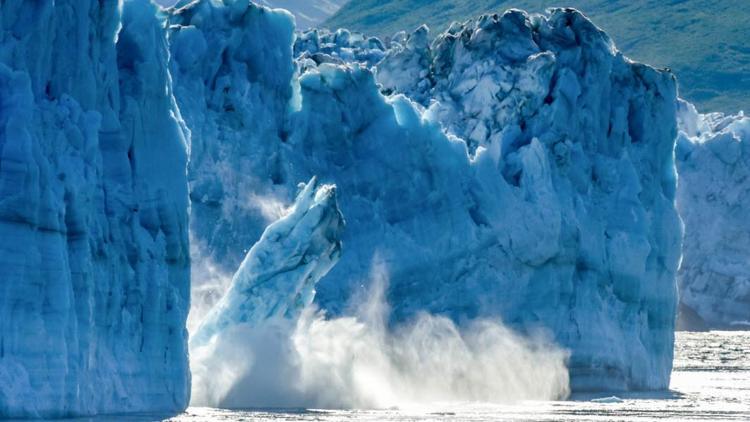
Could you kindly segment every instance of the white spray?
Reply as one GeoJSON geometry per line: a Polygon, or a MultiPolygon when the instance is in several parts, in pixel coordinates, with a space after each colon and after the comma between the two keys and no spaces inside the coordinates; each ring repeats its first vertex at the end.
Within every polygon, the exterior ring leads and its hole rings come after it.
{"type": "Polygon", "coordinates": [[[193,405],[234,408],[269,407],[302,408],[380,408],[442,402],[474,401],[504,403],[526,400],[546,400],[564,398],[570,393],[566,365],[568,354],[539,333],[524,337],[495,320],[477,320],[459,328],[448,318],[426,314],[419,315],[411,322],[392,328],[387,323],[389,309],[384,299],[387,282],[386,270],[380,265],[374,265],[370,294],[358,307],[358,315],[338,318],[326,318],[325,314],[313,308],[306,309],[298,321],[275,320],[264,323],[262,327],[238,325],[216,337],[207,345],[190,352],[193,375],[193,405]]]}

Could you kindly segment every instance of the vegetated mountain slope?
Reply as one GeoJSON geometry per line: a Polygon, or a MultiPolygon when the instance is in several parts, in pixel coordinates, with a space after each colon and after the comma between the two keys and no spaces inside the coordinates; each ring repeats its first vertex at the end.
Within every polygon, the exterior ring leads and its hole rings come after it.
{"type": "Polygon", "coordinates": [[[273,8],[281,8],[289,10],[295,16],[296,20],[297,29],[306,29],[314,27],[323,22],[340,8],[347,0],[255,0],[256,3],[273,8]]]}
{"type": "Polygon", "coordinates": [[[632,59],[659,67],[670,67],[678,77],[681,96],[696,104],[700,110],[731,112],[750,109],[750,47],[746,46],[750,21],[750,3],[746,0],[724,0],[720,1],[698,0],[643,0],[637,1],[615,0],[568,0],[556,1],[534,0],[359,0],[349,2],[324,24],[331,29],[342,27],[382,37],[389,36],[400,30],[411,31],[425,22],[430,28],[433,37],[447,28],[452,21],[462,21],[479,14],[492,11],[501,12],[509,8],[518,8],[531,12],[541,12],[550,7],[560,6],[577,8],[586,14],[612,37],[619,49],[632,59]]]}

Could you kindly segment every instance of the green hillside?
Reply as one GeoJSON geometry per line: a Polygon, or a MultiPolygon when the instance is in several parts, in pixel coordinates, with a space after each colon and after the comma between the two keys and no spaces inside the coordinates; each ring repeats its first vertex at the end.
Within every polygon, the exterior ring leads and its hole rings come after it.
{"type": "Polygon", "coordinates": [[[559,6],[574,7],[582,11],[613,38],[619,49],[632,59],[659,67],[670,67],[679,78],[681,96],[697,104],[701,111],[716,111],[735,112],[742,109],[750,112],[750,0],[570,0],[552,1],[530,0],[352,0],[326,22],[325,26],[332,29],[343,27],[382,37],[390,35],[399,30],[411,30],[426,22],[434,35],[445,28],[453,21],[461,21],[483,13],[504,11],[509,8],[518,8],[532,12],[540,12],[549,7],[559,6]]]}

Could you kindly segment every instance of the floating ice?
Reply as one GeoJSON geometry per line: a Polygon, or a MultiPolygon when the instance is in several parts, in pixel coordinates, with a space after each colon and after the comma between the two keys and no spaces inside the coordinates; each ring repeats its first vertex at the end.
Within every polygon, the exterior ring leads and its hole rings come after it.
{"type": "Polygon", "coordinates": [[[596,398],[591,400],[592,402],[599,403],[611,404],[618,403],[622,403],[625,401],[624,400],[616,396],[610,396],[608,397],[596,398]]]}

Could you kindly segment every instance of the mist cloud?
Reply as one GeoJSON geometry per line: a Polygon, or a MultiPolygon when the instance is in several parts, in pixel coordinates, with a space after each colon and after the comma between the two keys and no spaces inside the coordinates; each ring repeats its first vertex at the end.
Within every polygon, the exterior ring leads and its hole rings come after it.
{"type": "Polygon", "coordinates": [[[436,402],[456,402],[471,401],[506,403],[524,400],[547,400],[564,398],[570,393],[566,363],[568,354],[542,334],[523,336],[506,327],[499,321],[486,319],[476,320],[460,328],[448,318],[422,313],[407,323],[392,327],[388,325],[388,308],[384,295],[387,279],[385,269],[376,265],[373,271],[370,295],[357,307],[358,315],[328,319],[324,313],[313,308],[305,310],[298,321],[277,320],[264,322],[261,326],[239,325],[214,338],[207,346],[190,352],[193,375],[193,405],[234,408],[271,407],[298,408],[380,408],[415,405],[436,402]]]}

